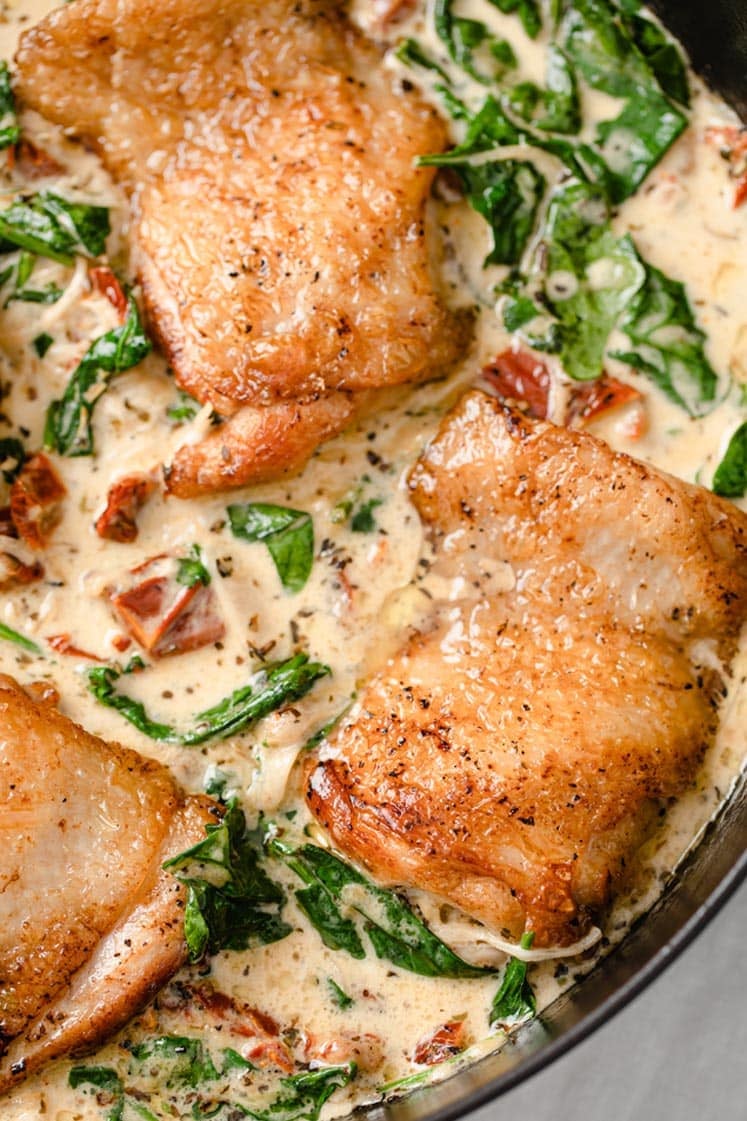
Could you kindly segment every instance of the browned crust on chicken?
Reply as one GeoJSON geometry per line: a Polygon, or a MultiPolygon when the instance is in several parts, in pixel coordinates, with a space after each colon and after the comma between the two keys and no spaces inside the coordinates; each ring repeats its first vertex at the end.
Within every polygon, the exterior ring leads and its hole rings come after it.
{"type": "Polygon", "coordinates": [[[97,1044],[131,1017],[186,958],[182,918],[185,897],[183,887],[160,867],[164,859],[201,839],[215,805],[206,799],[183,796],[164,767],[118,745],[109,745],[63,717],[50,703],[35,703],[12,678],[0,676],[0,716],[3,728],[0,761],[0,1001],[0,1092],[49,1058],[97,1044]]]}
{"type": "Polygon", "coordinates": [[[747,517],[726,502],[613,452],[596,438],[527,419],[480,393],[470,393],[450,416],[410,476],[413,498],[435,544],[437,573],[465,579],[463,599],[437,605],[429,630],[414,637],[367,686],[349,720],[308,766],[307,802],[339,847],[386,883],[425,888],[513,938],[533,929],[538,946],[573,943],[623,880],[661,800],[676,796],[689,785],[716,730],[723,678],[718,661],[727,662],[747,611],[747,517]],[[481,587],[497,561],[510,560],[516,581],[513,590],[497,594],[481,587]]]}
{"type": "MultiPolygon", "coordinates": [[[[77,0],[23,35],[17,58],[18,97],[93,146],[131,195],[133,254],[150,323],[183,388],[222,416],[294,402],[303,412],[336,392],[357,393],[434,376],[454,361],[466,334],[435,293],[426,244],[425,205],[434,170],[414,167],[416,156],[444,147],[444,124],[410,84],[402,85],[382,65],[378,50],[347,21],[342,4],[318,0],[202,0],[197,4],[176,0],[77,0]]],[[[232,446],[232,470],[221,471],[213,449],[183,449],[175,473],[188,473],[189,494],[254,480],[269,471],[262,445],[238,444],[258,428],[251,415],[245,424],[230,427],[223,442],[232,446]]],[[[341,430],[352,412],[336,405],[307,424],[305,458],[319,439],[341,430]]],[[[271,460],[281,474],[289,469],[281,445],[271,460]]],[[[298,439],[286,450],[299,453],[298,439]]]]}

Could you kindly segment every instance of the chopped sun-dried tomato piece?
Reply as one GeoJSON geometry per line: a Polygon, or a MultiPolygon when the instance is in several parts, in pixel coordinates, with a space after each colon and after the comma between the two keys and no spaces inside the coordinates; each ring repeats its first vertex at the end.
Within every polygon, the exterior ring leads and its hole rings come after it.
{"type": "Polygon", "coordinates": [[[130,543],[136,540],[138,533],[136,518],[139,511],[156,488],[156,483],[153,477],[143,474],[133,474],[122,478],[114,482],[108,491],[106,508],[96,521],[95,526],[97,534],[102,538],[123,543],[130,543]]]}
{"type": "Polygon", "coordinates": [[[93,288],[101,294],[105,296],[118,313],[123,321],[127,313],[128,302],[127,297],[119,281],[111,269],[106,266],[95,266],[90,268],[88,274],[93,288]]]}
{"type": "Polygon", "coordinates": [[[82,658],[93,661],[100,662],[104,660],[74,645],[69,634],[60,634],[46,637],[48,644],[58,653],[82,658]]]}
{"type": "Polygon", "coordinates": [[[38,453],[27,460],[21,471],[12,484],[10,490],[10,513],[18,535],[33,549],[44,548],[52,531],[59,521],[61,501],[68,491],[46,455],[38,453]]]}
{"type": "Polygon", "coordinates": [[[441,1026],[428,1036],[420,1040],[416,1045],[413,1058],[416,1063],[424,1065],[435,1065],[455,1055],[464,1050],[466,1043],[465,1035],[466,1031],[465,1023],[461,1021],[452,1021],[441,1026]]]}
{"type": "Polygon", "coordinates": [[[523,408],[530,416],[540,419],[547,419],[551,386],[551,375],[546,365],[535,355],[528,351],[506,349],[481,371],[483,376],[502,398],[523,408]]]}
{"type": "Polygon", "coordinates": [[[22,138],[13,150],[13,163],[26,179],[35,180],[59,175],[65,170],[61,164],[45,151],[26,138],[22,138]]]}
{"type": "Polygon", "coordinates": [[[12,518],[10,506],[0,508],[0,536],[13,539],[18,539],[18,532],[12,518]]]}
{"type": "Polygon", "coordinates": [[[604,373],[593,381],[575,384],[571,392],[566,417],[566,425],[589,421],[607,411],[643,398],[642,394],[634,387],[604,373]]]}
{"type": "Polygon", "coordinates": [[[42,564],[38,561],[27,563],[14,554],[7,551],[0,551],[0,590],[29,584],[37,581],[43,577],[44,571],[42,564]]]}
{"type": "Polygon", "coordinates": [[[110,593],[110,601],[118,617],[130,635],[147,651],[155,657],[184,653],[220,640],[225,632],[224,624],[217,612],[214,594],[209,586],[197,582],[189,586],[179,583],[176,577],[179,563],[173,557],[157,556],[136,567],[129,574],[136,579],[127,589],[110,593]]]}

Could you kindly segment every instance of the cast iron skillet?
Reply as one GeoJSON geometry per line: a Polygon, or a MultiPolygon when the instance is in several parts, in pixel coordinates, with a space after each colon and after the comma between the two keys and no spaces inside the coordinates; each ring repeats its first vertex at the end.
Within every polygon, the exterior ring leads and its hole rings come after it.
{"type": "MultiPolygon", "coordinates": [[[[415,1091],[401,1100],[365,1109],[365,1121],[451,1121],[492,1100],[553,1061],[609,1019],[651,982],[693,939],[715,915],[747,875],[747,781],[742,781],[652,910],[633,927],[621,945],[574,988],[560,996],[541,1016],[518,1031],[499,1053],[484,1058],[441,1083],[415,1091]]],[[[747,1],[738,0],[648,0],[650,4],[685,47],[696,70],[747,120],[747,1]]]]}

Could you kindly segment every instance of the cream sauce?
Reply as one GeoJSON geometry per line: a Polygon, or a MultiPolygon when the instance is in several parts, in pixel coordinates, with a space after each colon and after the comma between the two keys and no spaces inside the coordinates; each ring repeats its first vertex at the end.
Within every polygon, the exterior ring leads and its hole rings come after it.
{"type": "MultiPolygon", "coordinates": [[[[448,381],[393,395],[389,405],[321,448],[298,479],[251,489],[251,498],[307,510],[313,517],[317,556],[308,584],[296,597],[285,594],[265,546],[234,540],[226,523],[226,505],[250,497],[249,492],[189,501],[153,497],[139,516],[140,538],[131,546],[100,540],[92,527],[113,479],[159,464],[182,442],[197,438],[210,422],[205,411],[184,427],[169,421],[167,410],[177,402],[176,388],[157,354],[113,381],[95,410],[96,457],[55,461],[70,493],[44,559],[45,581],[0,597],[0,620],[42,645],[59,633],[107,662],[119,659],[116,643],[122,633],[102,593],[120,574],[148,556],[201,545],[227,631],[220,645],[155,662],[137,680],[137,696],[155,718],[179,723],[243,685],[257,664],[257,650],[274,660],[289,655],[297,644],[333,670],[294,710],[268,717],[251,732],[193,750],[157,744],[95,701],[86,687],[86,661],[51,653],[41,660],[0,642],[0,668],[25,682],[54,681],[64,713],[107,739],[118,740],[164,761],[188,790],[200,790],[211,769],[226,771],[248,810],[297,811],[294,830],[309,821],[292,777],[293,763],[309,735],[343,709],[359,683],[397,647],[427,605],[419,563],[426,549],[416,513],[407,500],[404,477],[448,406],[484,363],[509,344],[490,294],[505,270],[482,267],[488,228],[462,201],[433,205],[444,288],[452,303],[479,306],[474,347],[448,381]],[[381,499],[373,534],[354,533],[337,519],[336,504],[354,495],[381,499]]],[[[736,389],[726,392],[728,377],[747,385],[747,207],[734,212],[724,162],[704,136],[709,125],[736,123],[729,110],[694,78],[693,123],[614,220],[616,231],[631,230],[648,261],[685,282],[700,324],[708,334],[707,354],[724,381],[723,399],[708,416],[692,421],[641,378],[648,424],[643,435],[625,406],[591,426],[614,446],[687,479],[707,483],[741,417],[736,389]]],[[[328,1113],[346,1112],[354,1102],[373,1099],[381,1087],[421,1069],[411,1062],[415,1042],[446,1022],[464,1018],[471,1056],[499,1046],[500,1035],[486,1039],[486,1016],[497,980],[446,981],[424,978],[327,950],[300,911],[288,905],[295,932],[283,942],[246,953],[219,953],[210,966],[217,987],[273,1017],[298,1042],[305,1034],[320,1042],[343,1034],[364,1037],[361,1076],[326,1107],[328,1113]],[[343,1011],[330,1000],[330,978],[355,1000],[343,1011]]],[[[84,269],[39,262],[34,281],[68,284],[64,298],[44,309],[14,302],[0,314],[3,411],[28,433],[27,447],[40,447],[46,404],[61,393],[90,340],[117,324],[116,314],[104,297],[88,291],[84,269]],[[44,330],[55,338],[46,356],[37,358],[31,341],[44,330]]],[[[640,877],[607,918],[604,932],[613,943],[656,898],[680,858],[703,829],[740,771],[747,720],[747,649],[737,659],[717,741],[693,789],[670,808],[666,823],[645,846],[640,877]]],[[[32,112],[22,115],[24,133],[68,169],[52,186],[61,193],[112,207],[111,264],[126,275],[126,203],[97,161],[32,112]]],[[[60,1063],[31,1079],[2,1102],[7,1121],[86,1121],[102,1116],[94,1097],[67,1086],[68,1064],[60,1063]]],[[[543,82],[545,41],[527,39],[517,21],[476,0],[461,5],[460,12],[483,20],[513,44],[522,76],[543,82]]],[[[122,1042],[164,1033],[195,1035],[196,1023],[178,1011],[142,1016],[91,1061],[125,1066],[122,1042]]],[[[55,6],[50,0],[8,0],[0,5],[0,54],[11,58],[19,30],[55,6]]],[[[555,961],[530,966],[540,1008],[595,962],[592,950],[558,971],[555,961]]],[[[393,41],[408,33],[441,58],[431,19],[419,12],[389,30],[393,41]]],[[[609,109],[610,99],[591,93],[584,104],[587,130],[609,109]]],[[[456,923],[449,938],[465,956],[476,952],[474,931],[456,923]]],[[[465,78],[458,95],[475,107],[485,91],[465,78]]],[[[375,20],[371,3],[355,5],[363,24],[375,20]]],[[[208,1044],[227,1045],[212,1028],[199,1026],[208,1044]]],[[[0,206],[18,188],[0,180],[0,206]]],[[[155,1094],[147,1106],[158,1113],[160,1089],[137,1082],[155,1094]]],[[[244,1101],[262,1093],[237,1082],[244,1101]]],[[[423,911],[439,920],[433,903],[422,897],[423,911]]],[[[401,69],[391,54],[385,64],[401,69]]]]}

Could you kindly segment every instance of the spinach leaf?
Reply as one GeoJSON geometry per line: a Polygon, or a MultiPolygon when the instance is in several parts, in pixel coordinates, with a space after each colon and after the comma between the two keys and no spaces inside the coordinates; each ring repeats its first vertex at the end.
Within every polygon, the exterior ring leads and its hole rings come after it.
{"type": "Polygon", "coordinates": [[[134,726],[154,740],[188,746],[196,746],[214,738],[222,739],[240,733],[283,705],[300,699],[309,691],[317,680],[331,672],[328,666],[309,661],[307,654],[300,653],[283,662],[266,666],[256,673],[248,684],[239,688],[216,705],[197,714],[192,720],[193,728],[182,732],[170,725],[153,721],[147,714],[143,704],[128,695],[117,692],[115,686],[122,673],[111,666],[98,666],[88,670],[88,688],[99,703],[116,710],[134,726]]]}
{"type": "Polygon", "coordinates": [[[418,159],[418,165],[444,167],[463,164],[468,157],[504,145],[514,145],[520,142],[521,134],[515,125],[509,120],[500,103],[490,94],[485,100],[477,113],[473,115],[459,102],[460,119],[467,119],[468,125],[464,141],[447,152],[423,156],[418,159]]]}
{"type": "Polygon", "coordinates": [[[493,247],[483,262],[485,266],[492,264],[513,264],[518,262],[533,230],[539,205],[545,190],[545,179],[532,163],[510,159],[503,161],[490,161],[476,165],[467,164],[452,165],[463,186],[470,205],[487,220],[492,232],[493,247]]]}
{"type": "Polygon", "coordinates": [[[284,589],[292,593],[300,591],[307,581],[313,564],[314,548],[313,521],[308,513],[270,504],[249,503],[229,506],[227,510],[232,531],[235,537],[251,542],[263,541],[269,550],[284,589]]]}
{"type": "MultiPolygon", "coordinates": [[[[533,990],[527,979],[527,963],[511,956],[508,962],[498,991],[491,1006],[489,1022],[491,1027],[509,1025],[534,1016],[536,1012],[536,1002],[533,990]]],[[[520,947],[527,950],[531,947],[534,937],[533,932],[526,932],[520,940],[520,947]]]]}
{"type": "Polygon", "coordinates": [[[625,100],[621,113],[613,120],[603,122],[598,126],[594,146],[583,146],[583,153],[613,202],[620,202],[631,195],[687,125],[686,117],[668,101],[657,80],[655,72],[628,33],[616,8],[607,0],[571,0],[562,21],[561,45],[567,57],[592,88],[625,100]]]}
{"type": "Polygon", "coordinates": [[[269,841],[270,852],[283,860],[308,885],[296,893],[296,899],[327,945],[334,949],[343,949],[358,959],[366,955],[355,921],[348,914],[354,912],[378,956],[404,969],[426,976],[457,977],[477,977],[493,971],[471,965],[461,959],[430,931],[401,897],[394,892],[378,888],[351,866],[329,851],[310,844],[293,850],[276,837],[269,841]]]}
{"type": "Polygon", "coordinates": [[[26,451],[21,441],[15,437],[0,438],[0,471],[6,483],[11,484],[20,472],[26,459],[26,451]]]}
{"type": "Polygon", "coordinates": [[[192,587],[198,584],[205,586],[211,584],[211,575],[202,560],[202,551],[199,545],[193,544],[190,549],[187,557],[178,559],[176,582],[183,586],[192,587]]]}
{"type": "Polygon", "coordinates": [[[491,5],[506,14],[517,13],[526,33],[530,38],[534,38],[538,35],[542,25],[541,17],[537,0],[487,0],[491,5]]]}
{"type": "Polygon", "coordinates": [[[280,918],[285,895],[280,886],[269,877],[261,865],[262,847],[247,827],[245,817],[236,800],[232,798],[220,823],[206,826],[206,837],[191,848],[164,863],[163,867],[174,872],[176,878],[188,887],[188,899],[185,911],[185,936],[191,961],[196,961],[221,949],[242,950],[256,944],[267,944],[284,938],[293,929],[280,918]]]}
{"type": "Polygon", "coordinates": [[[450,80],[444,69],[426,53],[417,41],[411,38],[406,38],[400,42],[395,51],[395,56],[406,66],[416,66],[438,73],[448,84],[450,80]]]}
{"type": "Polygon", "coordinates": [[[327,977],[327,983],[333,1003],[342,1010],[345,1010],[353,1005],[355,1002],[331,977],[327,977]]]}
{"type": "Polygon", "coordinates": [[[124,1086],[119,1076],[114,1069],[102,1066],[76,1066],[71,1069],[68,1078],[69,1085],[74,1089],[82,1085],[90,1085],[110,1096],[112,1100],[111,1107],[107,1115],[107,1121],[122,1121],[124,1112],[125,1100],[124,1086]]]}
{"type": "Polygon", "coordinates": [[[44,437],[45,447],[62,455],[73,456],[93,455],[92,415],[98,397],[105,390],[111,378],[137,365],[151,351],[151,344],[144,332],[136,303],[131,295],[128,300],[127,316],[124,323],[101,336],[92,343],[74,372],[61,399],[52,401],[47,413],[44,437]]]}
{"type": "Polygon", "coordinates": [[[280,1079],[283,1092],[266,1110],[246,1109],[246,1114],[260,1121],[317,1121],[324,1105],[336,1089],[345,1087],[355,1078],[357,1071],[355,1063],[326,1067],[307,1071],[280,1079]]]}
{"type": "Polygon", "coordinates": [[[10,81],[10,74],[7,62],[3,61],[0,64],[0,150],[16,144],[20,137],[20,130],[16,116],[15,103],[10,81]]]}
{"type": "Polygon", "coordinates": [[[687,119],[656,91],[650,91],[646,97],[629,98],[617,118],[598,124],[595,141],[596,147],[582,146],[582,155],[613,203],[622,202],[634,193],[671,145],[687,126],[687,119]]]}
{"type": "Polygon", "coordinates": [[[730,498],[741,498],[747,491],[747,421],[744,421],[731,437],[725,453],[714,474],[712,485],[713,493],[730,498]]]}
{"type": "Polygon", "coordinates": [[[36,353],[39,358],[43,358],[55,340],[52,336],[45,332],[44,332],[33,338],[33,346],[36,353]]]}
{"type": "Polygon", "coordinates": [[[642,262],[645,272],[645,281],[630,302],[619,325],[628,338],[633,349],[613,352],[613,356],[628,363],[648,376],[672,400],[694,416],[702,415],[716,396],[717,376],[705,355],[703,346],[706,336],[697,326],[682,283],[671,279],[654,267],[642,262]]]}
{"type": "Polygon", "coordinates": [[[549,205],[544,236],[545,286],[545,302],[559,322],[561,342],[560,354],[565,372],[576,380],[590,380],[599,376],[609,335],[623,311],[644,282],[644,269],[629,237],[617,239],[610,230],[604,196],[596,189],[581,183],[572,183],[556,191],[549,205]]]}
{"type": "Polygon", "coordinates": [[[473,51],[488,38],[488,31],[484,23],[471,19],[463,18],[454,14],[454,0],[435,0],[434,9],[434,24],[437,35],[445,47],[450,58],[467,73],[479,82],[485,83],[490,79],[477,70],[474,61],[473,51]]]}
{"type": "Polygon", "coordinates": [[[5,640],[13,643],[29,653],[41,656],[42,652],[38,645],[28,638],[3,623],[0,623],[0,640],[5,640]]]}
{"type": "Polygon", "coordinates": [[[202,1042],[195,1038],[176,1036],[163,1036],[144,1041],[129,1048],[134,1059],[139,1062],[153,1060],[166,1065],[165,1079],[163,1083],[166,1087],[185,1086],[193,1088],[206,1081],[214,1081],[220,1076],[209,1054],[205,1052],[202,1042]]]}
{"type": "Polygon", "coordinates": [[[372,533],[377,527],[373,512],[378,507],[383,504],[384,499],[378,498],[371,498],[365,502],[353,513],[350,524],[352,531],[358,533],[372,533]]]}
{"type": "Polygon", "coordinates": [[[621,17],[623,26],[650,68],[664,93],[681,105],[688,106],[690,98],[685,61],[675,42],[668,37],[662,28],[649,19],[637,13],[623,13],[621,17]]]}
{"type": "Polygon", "coordinates": [[[107,237],[110,231],[108,208],[69,201],[49,191],[43,191],[26,201],[18,200],[0,212],[0,253],[18,248],[68,265],[72,264],[76,253],[93,257],[101,255],[105,250],[107,237]]]}
{"type": "Polygon", "coordinates": [[[561,50],[551,44],[548,48],[547,89],[542,89],[532,82],[520,82],[509,91],[508,100],[512,108],[526,121],[545,131],[565,133],[577,133],[581,126],[580,105],[577,86],[574,74],[561,50]]]}

